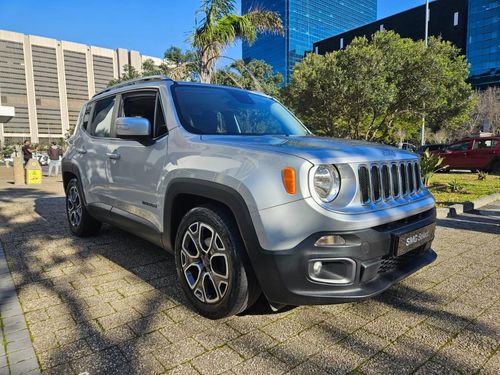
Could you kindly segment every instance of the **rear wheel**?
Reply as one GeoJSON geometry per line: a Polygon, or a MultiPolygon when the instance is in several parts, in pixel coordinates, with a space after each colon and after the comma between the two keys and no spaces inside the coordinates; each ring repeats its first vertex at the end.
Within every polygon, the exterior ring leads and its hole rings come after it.
{"type": "Polygon", "coordinates": [[[82,190],[77,179],[73,178],[69,182],[66,189],[66,210],[69,227],[72,233],[78,236],[84,237],[97,234],[101,227],[101,223],[92,217],[88,212],[84,204],[82,190]]]}
{"type": "Polygon", "coordinates": [[[496,175],[500,175],[500,160],[495,160],[492,164],[491,169],[491,173],[496,175]]]}
{"type": "Polygon", "coordinates": [[[175,248],[175,257],[177,273],[182,287],[187,297],[200,314],[211,319],[217,319],[240,313],[252,305],[258,297],[260,292],[252,270],[247,257],[241,237],[232,217],[224,210],[216,206],[203,206],[192,209],[183,217],[176,235],[175,248]]]}

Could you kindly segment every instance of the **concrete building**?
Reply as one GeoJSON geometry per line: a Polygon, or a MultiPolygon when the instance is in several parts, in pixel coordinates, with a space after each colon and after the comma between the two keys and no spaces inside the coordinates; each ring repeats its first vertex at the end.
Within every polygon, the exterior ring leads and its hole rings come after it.
{"type": "Polygon", "coordinates": [[[115,50],[8,31],[0,29],[0,103],[4,106],[15,107],[15,115],[8,123],[0,123],[0,142],[9,141],[19,142],[28,138],[34,143],[45,143],[52,139],[63,137],[71,125],[75,124],[82,104],[97,92],[105,88],[111,79],[119,77],[123,72],[123,66],[129,64],[140,71],[143,60],[152,59],[157,64],[161,63],[161,59],[142,55],[137,51],[119,48],[115,50]]]}

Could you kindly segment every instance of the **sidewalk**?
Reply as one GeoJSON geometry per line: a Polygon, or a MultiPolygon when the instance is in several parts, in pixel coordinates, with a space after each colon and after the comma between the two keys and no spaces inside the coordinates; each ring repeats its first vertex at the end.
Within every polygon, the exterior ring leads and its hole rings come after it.
{"type": "Polygon", "coordinates": [[[500,307],[498,294],[500,259],[500,203],[485,206],[479,211],[439,220],[434,247],[438,254],[438,260],[376,298],[364,302],[325,306],[304,306],[273,313],[262,303],[243,315],[215,321],[204,319],[191,310],[178,284],[173,258],[153,245],[110,226],[104,226],[100,235],[92,238],[77,238],[70,235],[66,222],[62,185],[57,178],[45,178],[42,185],[35,187],[18,187],[0,180],[0,238],[29,330],[37,360],[44,374],[159,374],[328,374],[332,373],[387,374],[500,373],[500,307]]]}

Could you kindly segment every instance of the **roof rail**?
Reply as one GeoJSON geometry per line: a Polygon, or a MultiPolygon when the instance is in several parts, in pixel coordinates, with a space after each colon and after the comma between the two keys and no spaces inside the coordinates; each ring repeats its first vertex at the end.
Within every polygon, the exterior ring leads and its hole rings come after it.
{"type": "Polygon", "coordinates": [[[151,76],[147,76],[134,79],[119,83],[109,87],[99,92],[92,96],[92,98],[93,98],[101,94],[115,89],[132,85],[140,83],[156,81],[171,80],[173,80],[164,75],[153,75],[151,76]]]}

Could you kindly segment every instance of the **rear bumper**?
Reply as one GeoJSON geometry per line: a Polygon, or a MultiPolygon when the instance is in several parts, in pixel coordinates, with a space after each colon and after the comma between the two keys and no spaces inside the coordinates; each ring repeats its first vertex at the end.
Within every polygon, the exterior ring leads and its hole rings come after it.
{"type": "Polygon", "coordinates": [[[262,249],[252,252],[252,263],[265,295],[272,303],[291,305],[342,303],[373,297],[386,290],[395,283],[434,261],[438,255],[431,249],[432,239],[407,254],[397,257],[394,253],[394,233],[410,232],[435,222],[435,208],[404,220],[373,228],[348,232],[326,232],[316,233],[310,236],[293,249],[282,251],[267,251],[262,249]],[[340,265],[350,270],[348,281],[342,282],[329,282],[319,281],[312,277],[311,268],[316,260],[324,260],[340,265]],[[346,239],[346,244],[332,248],[314,246],[317,239],[328,234],[337,234],[346,239]]]}

